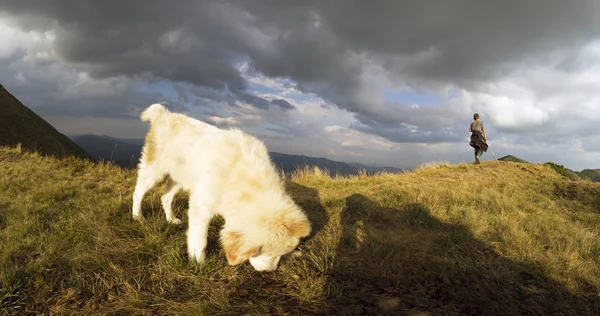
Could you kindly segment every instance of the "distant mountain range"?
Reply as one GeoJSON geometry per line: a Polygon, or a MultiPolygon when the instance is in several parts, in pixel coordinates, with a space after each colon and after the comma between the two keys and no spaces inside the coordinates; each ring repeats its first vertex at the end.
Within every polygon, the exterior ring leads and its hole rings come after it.
{"type": "MultiPolygon", "coordinates": [[[[71,136],[71,139],[78,145],[93,156],[98,159],[112,162],[126,168],[135,168],[140,157],[143,144],[143,139],[125,139],[115,138],[104,135],[94,135],[89,134],[83,135],[71,136]]],[[[345,176],[358,174],[363,170],[368,174],[373,174],[378,172],[399,173],[404,170],[392,167],[382,167],[368,166],[357,163],[350,163],[335,161],[324,158],[318,158],[301,155],[292,155],[274,152],[269,152],[271,159],[276,167],[288,174],[305,166],[316,166],[321,169],[327,169],[331,175],[336,175],[345,176]]]]}
{"type": "Polygon", "coordinates": [[[78,145],[91,155],[100,160],[111,161],[125,167],[133,167],[136,165],[141,153],[143,140],[129,139],[120,139],[107,136],[93,135],[80,135],[76,136],[71,136],[71,139],[78,145]]]}

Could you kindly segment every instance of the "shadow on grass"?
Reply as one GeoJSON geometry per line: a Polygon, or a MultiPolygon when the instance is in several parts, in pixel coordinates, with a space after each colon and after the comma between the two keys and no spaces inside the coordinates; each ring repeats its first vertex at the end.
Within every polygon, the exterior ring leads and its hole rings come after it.
{"type": "Polygon", "coordinates": [[[323,229],[327,224],[327,218],[325,210],[321,204],[319,194],[316,189],[303,186],[299,184],[290,181],[286,181],[286,191],[290,194],[292,198],[302,209],[307,215],[311,223],[311,234],[303,241],[308,241],[323,229]]]}
{"type": "Polygon", "coordinates": [[[362,195],[354,194],[346,198],[346,205],[341,214],[342,235],[336,252],[335,263],[323,292],[323,303],[317,314],[363,315],[368,314],[411,314],[415,312],[424,312],[433,314],[488,315],[520,315],[524,314],[547,315],[600,315],[600,298],[591,294],[587,296],[571,293],[567,288],[547,277],[535,266],[507,259],[501,256],[485,244],[477,240],[466,227],[442,223],[431,215],[429,210],[421,204],[409,204],[401,209],[384,208],[362,195]]]}

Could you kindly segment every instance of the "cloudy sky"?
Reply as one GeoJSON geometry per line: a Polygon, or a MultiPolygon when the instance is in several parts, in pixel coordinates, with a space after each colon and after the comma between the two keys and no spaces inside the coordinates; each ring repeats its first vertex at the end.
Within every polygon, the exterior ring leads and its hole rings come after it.
{"type": "MultiPolygon", "coordinates": [[[[148,127],[137,118],[143,108],[155,102],[168,101],[168,107],[220,126],[235,126],[261,137],[273,151],[376,165],[412,167],[429,160],[472,161],[468,129],[474,112],[481,113],[492,148],[498,157],[511,154],[533,162],[554,161],[576,170],[600,167],[600,0],[420,1],[265,1],[127,0],[113,1],[69,0],[0,1],[0,82],[25,104],[67,135],[90,133],[126,138],[142,138],[148,127]]],[[[489,151],[483,158],[494,159],[489,151]]]]}

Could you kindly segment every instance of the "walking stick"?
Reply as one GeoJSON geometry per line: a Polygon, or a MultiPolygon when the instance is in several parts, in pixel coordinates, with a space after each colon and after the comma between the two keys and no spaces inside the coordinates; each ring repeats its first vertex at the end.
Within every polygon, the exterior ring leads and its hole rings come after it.
{"type": "Polygon", "coordinates": [[[488,145],[488,147],[493,155],[497,163],[500,164],[497,158],[496,157],[496,156],[493,151],[490,144],[486,142],[488,145]]]}

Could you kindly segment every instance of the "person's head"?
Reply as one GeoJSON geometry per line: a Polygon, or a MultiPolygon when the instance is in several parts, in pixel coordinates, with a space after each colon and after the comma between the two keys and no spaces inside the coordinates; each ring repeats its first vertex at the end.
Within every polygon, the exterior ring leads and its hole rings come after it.
{"type": "Polygon", "coordinates": [[[480,115],[477,113],[476,112],[473,116],[473,119],[476,120],[480,118],[480,115]]]}

